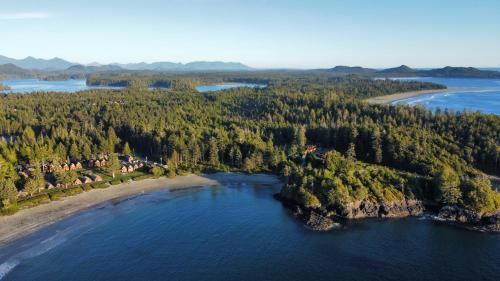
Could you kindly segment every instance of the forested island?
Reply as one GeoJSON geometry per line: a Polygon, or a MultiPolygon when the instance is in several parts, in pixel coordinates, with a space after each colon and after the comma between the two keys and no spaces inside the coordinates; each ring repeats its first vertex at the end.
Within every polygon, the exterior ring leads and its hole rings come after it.
{"type": "Polygon", "coordinates": [[[425,211],[432,211],[444,219],[487,230],[499,231],[500,194],[493,189],[486,173],[499,176],[500,130],[500,117],[475,113],[432,112],[421,107],[372,105],[361,99],[408,91],[445,88],[437,84],[368,79],[354,76],[340,77],[258,73],[244,74],[207,74],[125,76],[101,75],[89,78],[89,83],[128,86],[121,90],[90,90],[74,94],[60,93],[10,94],[0,96],[0,197],[3,214],[66,196],[132,179],[138,180],[153,176],[222,171],[233,171],[274,173],[282,177],[285,184],[278,197],[313,229],[330,229],[336,225],[338,218],[393,217],[420,215],[425,211]],[[193,86],[212,81],[266,83],[266,88],[229,90],[209,93],[197,93],[193,86]],[[152,84],[168,85],[169,90],[149,90],[152,84]]]}
{"type": "Polygon", "coordinates": [[[489,79],[493,78],[496,79],[500,78],[500,72],[492,70],[483,70],[472,67],[454,67],[448,66],[443,68],[431,69],[414,69],[404,65],[399,66],[399,67],[383,69],[375,69],[359,67],[339,66],[329,69],[317,70],[320,72],[325,72],[337,75],[359,75],[369,77],[379,77],[383,78],[392,77],[428,77],[451,78],[482,78],[489,79]]]}

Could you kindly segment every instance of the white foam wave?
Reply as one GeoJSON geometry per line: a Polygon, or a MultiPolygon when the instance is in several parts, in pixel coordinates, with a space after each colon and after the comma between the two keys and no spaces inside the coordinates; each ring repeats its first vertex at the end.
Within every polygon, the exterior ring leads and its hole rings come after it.
{"type": "Polygon", "coordinates": [[[4,263],[0,264],[0,280],[1,280],[13,269],[19,264],[19,261],[17,260],[11,260],[13,261],[8,261],[4,263]]]}
{"type": "Polygon", "coordinates": [[[0,281],[13,269],[22,262],[22,260],[31,258],[39,256],[53,249],[61,244],[67,240],[67,236],[71,230],[69,229],[65,229],[46,239],[37,244],[33,247],[19,253],[11,257],[5,262],[0,265],[0,281]]]}

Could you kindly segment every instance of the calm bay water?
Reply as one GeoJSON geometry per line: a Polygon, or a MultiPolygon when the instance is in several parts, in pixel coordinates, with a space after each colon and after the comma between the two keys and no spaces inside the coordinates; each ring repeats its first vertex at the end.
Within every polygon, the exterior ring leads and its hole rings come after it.
{"type": "Polygon", "coordinates": [[[452,111],[479,111],[486,114],[493,114],[500,115],[500,79],[476,79],[454,78],[404,78],[400,80],[407,80],[431,82],[448,86],[450,88],[469,88],[472,90],[465,90],[454,92],[429,94],[396,101],[392,104],[406,104],[413,105],[420,104],[433,110],[439,108],[443,109],[448,109],[452,111]]]}
{"type": "Polygon", "coordinates": [[[22,79],[18,80],[4,80],[0,81],[1,84],[8,86],[12,89],[4,92],[13,93],[21,93],[44,92],[76,92],[86,90],[107,88],[105,89],[119,89],[119,87],[92,86],[86,86],[86,80],[74,80],[52,81],[46,81],[34,79],[22,79]]]}
{"type": "MultiPolygon", "coordinates": [[[[95,86],[86,86],[86,80],[75,80],[53,81],[46,81],[34,79],[21,79],[19,80],[2,80],[0,83],[4,85],[9,86],[11,90],[0,92],[11,93],[22,93],[45,92],[51,91],[54,92],[75,92],[94,89],[121,89],[121,87],[95,86]]],[[[223,84],[203,85],[196,87],[196,90],[200,92],[209,92],[243,87],[252,88],[260,88],[265,87],[265,85],[249,83],[235,83],[233,84],[223,84]]]]}
{"type": "Polygon", "coordinates": [[[342,230],[321,233],[308,230],[271,196],[280,186],[252,186],[235,180],[223,183],[225,187],[207,187],[188,190],[152,192],[84,212],[46,228],[32,235],[0,249],[0,280],[253,280],[493,280],[500,280],[500,235],[472,232],[440,224],[427,219],[368,220],[352,223],[342,230]]]}
{"type": "Polygon", "coordinates": [[[220,84],[206,85],[202,85],[195,88],[199,92],[208,92],[224,90],[236,88],[240,88],[244,87],[251,88],[261,88],[265,87],[265,85],[249,83],[238,83],[234,84],[220,84]]]}

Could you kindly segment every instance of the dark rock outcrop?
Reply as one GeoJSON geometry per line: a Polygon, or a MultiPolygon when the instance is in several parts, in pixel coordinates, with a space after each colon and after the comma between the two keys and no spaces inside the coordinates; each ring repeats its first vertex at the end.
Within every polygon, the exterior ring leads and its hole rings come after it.
{"type": "Polygon", "coordinates": [[[445,221],[455,223],[460,226],[463,226],[470,229],[482,231],[496,232],[500,232],[500,212],[495,213],[491,214],[482,214],[478,212],[456,206],[450,206],[448,205],[441,208],[438,214],[438,218],[445,221]]]}
{"type": "Polygon", "coordinates": [[[330,230],[334,228],[339,228],[342,226],[341,225],[330,218],[319,213],[313,210],[311,210],[308,215],[304,217],[306,225],[313,230],[322,231],[326,231],[330,230]]]}
{"type": "Polygon", "coordinates": [[[349,204],[340,215],[346,218],[352,219],[369,218],[375,218],[379,217],[384,218],[393,218],[422,215],[424,211],[424,207],[422,202],[418,200],[404,200],[384,203],[362,200],[364,201],[357,201],[349,204]]]}

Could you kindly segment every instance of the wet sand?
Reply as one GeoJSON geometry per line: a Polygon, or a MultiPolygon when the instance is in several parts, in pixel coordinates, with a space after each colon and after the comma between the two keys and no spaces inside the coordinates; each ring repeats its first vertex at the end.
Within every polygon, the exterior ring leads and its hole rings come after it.
{"type": "Polygon", "coordinates": [[[367,99],[365,101],[372,104],[389,104],[395,101],[401,100],[409,98],[428,94],[443,93],[457,92],[466,91],[477,91],[480,89],[470,88],[448,88],[446,89],[427,90],[406,92],[389,95],[380,96],[367,99]]]}

